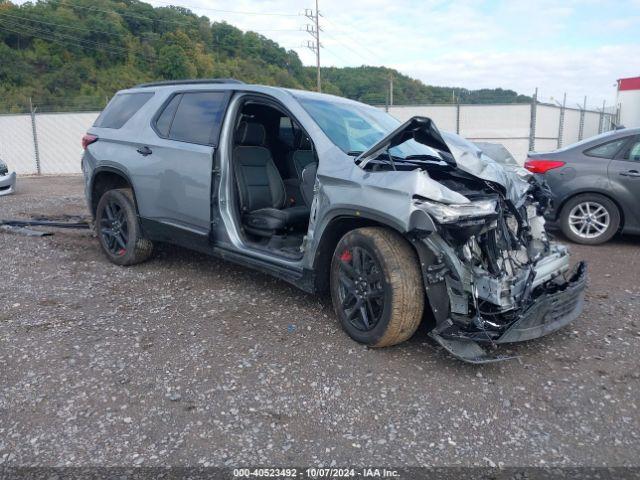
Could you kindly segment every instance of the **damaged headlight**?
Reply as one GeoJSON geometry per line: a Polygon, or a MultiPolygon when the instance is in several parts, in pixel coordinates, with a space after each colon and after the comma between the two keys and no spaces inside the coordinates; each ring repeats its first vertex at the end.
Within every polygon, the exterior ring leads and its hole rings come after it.
{"type": "Polygon", "coordinates": [[[422,200],[418,203],[420,207],[425,209],[432,217],[440,223],[452,223],[466,219],[487,216],[496,213],[497,203],[496,199],[486,199],[471,202],[467,204],[445,204],[426,200],[422,200]]]}
{"type": "Polygon", "coordinates": [[[8,168],[6,164],[1,160],[0,161],[0,175],[3,175],[1,176],[7,175],[8,171],[8,168]]]}

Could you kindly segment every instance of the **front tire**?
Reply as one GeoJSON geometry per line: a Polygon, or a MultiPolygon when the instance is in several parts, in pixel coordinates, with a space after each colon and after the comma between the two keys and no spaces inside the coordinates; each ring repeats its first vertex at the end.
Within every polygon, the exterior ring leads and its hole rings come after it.
{"type": "Polygon", "coordinates": [[[153,243],[143,237],[138,220],[132,192],[128,189],[114,189],[104,193],[99,202],[96,211],[96,233],[103,251],[109,260],[115,264],[125,266],[137,264],[145,261],[152,255],[153,243]]]}
{"type": "Polygon", "coordinates": [[[570,199],[563,207],[560,214],[560,226],[562,231],[567,238],[576,243],[588,245],[594,245],[601,244],[611,239],[618,230],[620,223],[620,213],[615,203],[605,196],[597,194],[581,194],[570,199]]]}
{"type": "Polygon", "coordinates": [[[376,227],[368,227],[353,230],[344,235],[337,245],[332,259],[330,283],[333,305],[342,326],[349,336],[358,342],[374,347],[384,347],[400,343],[410,338],[416,331],[421,321],[424,307],[425,296],[419,261],[415,252],[407,241],[397,233],[389,229],[376,227]]]}

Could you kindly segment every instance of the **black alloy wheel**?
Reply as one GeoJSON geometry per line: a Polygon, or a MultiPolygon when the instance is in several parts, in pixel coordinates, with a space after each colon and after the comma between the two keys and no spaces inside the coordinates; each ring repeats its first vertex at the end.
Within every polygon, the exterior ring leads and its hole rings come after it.
{"type": "Polygon", "coordinates": [[[105,246],[109,252],[116,256],[122,256],[126,254],[129,237],[129,227],[125,210],[116,198],[109,198],[104,207],[104,215],[100,220],[100,233],[105,246]]]}
{"type": "Polygon", "coordinates": [[[339,274],[340,285],[339,290],[339,299],[346,318],[354,328],[364,332],[372,330],[379,322],[384,312],[385,298],[383,286],[383,279],[380,266],[373,256],[364,247],[345,248],[340,255],[339,274]]]}
{"type": "Polygon", "coordinates": [[[139,223],[132,191],[128,189],[113,189],[105,192],[98,203],[95,216],[96,226],[96,232],[103,250],[110,261],[118,265],[131,265],[143,262],[150,257],[153,249],[153,243],[144,237],[139,223]]]}
{"type": "Polygon", "coordinates": [[[397,344],[411,337],[421,322],[425,299],[425,294],[419,260],[414,249],[404,237],[395,231],[382,227],[364,227],[349,231],[339,241],[334,251],[330,273],[330,289],[335,312],[345,332],[356,341],[374,347],[382,347],[397,344]]]}

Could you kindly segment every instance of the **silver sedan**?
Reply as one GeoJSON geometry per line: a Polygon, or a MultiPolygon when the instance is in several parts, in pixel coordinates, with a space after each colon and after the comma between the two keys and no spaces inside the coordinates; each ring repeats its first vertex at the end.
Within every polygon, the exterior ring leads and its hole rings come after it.
{"type": "Polygon", "coordinates": [[[0,196],[7,195],[15,192],[16,180],[16,172],[10,172],[6,164],[0,159],[0,196]]]}

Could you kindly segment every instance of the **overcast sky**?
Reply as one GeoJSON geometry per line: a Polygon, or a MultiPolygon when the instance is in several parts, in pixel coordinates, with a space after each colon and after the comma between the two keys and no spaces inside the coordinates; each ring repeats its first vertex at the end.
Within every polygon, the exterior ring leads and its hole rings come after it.
{"type": "MultiPolygon", "coordinates": [[[[455,86],[471,89],[486,87],[504,87],[529,95],[537,86],[542,100],[559,99],[567,91],[569,103],[581,102],[586,95],[591,106],[614,102],[617,78],[640,75],[640,0],[559,0],[461,1],[449,2],[438,0],[320,0],[322,36],[322,64],[339,66],[382,65],[393,67],[430,85],[455,86]]],[[[315,64],[313,54],[303,46],[311,37],[302,30],[308,22],[304,15],[305,8],[314,8],[314,0],[182,0],[174,2],[217,21],[224,20],[242,29],[258,31],[288,48],[295,48],[305,64],[315,64]],[[242,14],[217,11],[213,9],[246,12],[242,14]]],[[[158,7],[170,2],[150,1],[158,7]]]]}
{"type": "MultiPolygon", "coordinates": [[[[596,1],[521,0],[497,1],[382,0],[320,0],[321,24],[323,31],[322,64],[339,66],[382,65],[393,67],[428,84],[469,88],[496,87],[509,88],[528,95],[538,86],[542,100],[560,99],[566,90],[570,103],[581,102],[586,94],[591,105],[601,105],[602,101],[612,102],[615,97],[615,80],[620,77],[640,75],[640,0],[596,1]]],[[[304,9],[314,7],[314,0],[181,0],[180,4],[214,20],[224,20],[241,28],[259,31],[288,48],[295,48],[305,64],[314,64],[313,54],[301,46],[312,37],[301,31],[305,24],[304,9]],[[234,14],[210,9],[263,13],[289,14],[293,16],[234,14]]],[[[168,2],[151,1],[157,7],[168,2]]]]}

